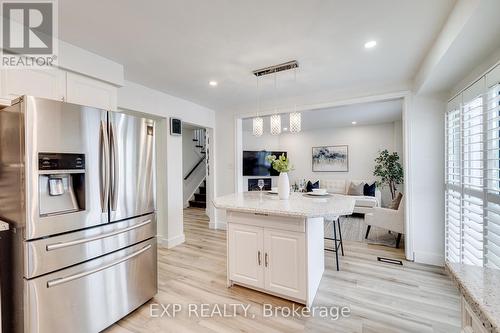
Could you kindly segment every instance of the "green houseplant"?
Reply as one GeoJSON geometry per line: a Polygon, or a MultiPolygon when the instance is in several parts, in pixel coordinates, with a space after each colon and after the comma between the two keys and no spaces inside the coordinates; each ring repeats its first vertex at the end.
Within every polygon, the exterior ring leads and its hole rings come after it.
{"type": "Polygon", "coordinates": [[[285,200],[289,198],[290,192],[290,188],[288,174],[289,171],[293,170],[293,167],[288,158],[283,154],[277,158],[275,155],[270,155],[266,156],[266,160],[271,163],[274,170],[280,172],[278,183],[278,194],[279,198],[285,200]]]}
{"type": "Polygon", "coordinates": [[[395,198],[398,184],[403,184],[403,169],[399,161],[399,156],[397,152],[389,153],[387,148],[379,153],[379,156],[375,159],[375,163],[374,175],[381,178],[377,182],[377,186],[383,187],[388,186],[393,200],[395,198]]]}

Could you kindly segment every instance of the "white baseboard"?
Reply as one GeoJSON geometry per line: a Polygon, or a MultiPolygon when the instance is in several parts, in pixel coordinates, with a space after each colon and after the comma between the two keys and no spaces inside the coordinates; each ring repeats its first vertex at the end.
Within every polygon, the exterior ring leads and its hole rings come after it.
{"type": "Polygon", "coordinates": [[[228,225],[224,222],[222,222],[214,223],[210,222],[209,225],[209,229],[222,230],[226,230],[227,226],[228,225]]]}
{"type": "Polygon", "coordinates": [[[168,239],[161,236],[158,236],[157,238],[160,245],[170,249],[185,242],[185,235],[184,233],[181,235],[179,235],[168,239]]]}
{"type": "Polygon", "coordinates": [[[427,252],[415,251],[414,254],[414,261],[418,263],[420,263],[438,266],[444,267],[445,260],[444,255],[442,255],[434,253],[427,252]]]}

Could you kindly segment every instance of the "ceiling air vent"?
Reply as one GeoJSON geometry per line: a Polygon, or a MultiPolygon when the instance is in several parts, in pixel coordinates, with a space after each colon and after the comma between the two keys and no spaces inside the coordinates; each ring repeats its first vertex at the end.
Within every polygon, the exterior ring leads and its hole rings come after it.
{"type": "Polygon", "coordinates": [[[253,71],[253,74],[258,77],[271,74],[277,73],[283,71],[294,69],[299,67],[297,62],[298,61],[295,60],[276,65],[271,66],[253,71]]]}

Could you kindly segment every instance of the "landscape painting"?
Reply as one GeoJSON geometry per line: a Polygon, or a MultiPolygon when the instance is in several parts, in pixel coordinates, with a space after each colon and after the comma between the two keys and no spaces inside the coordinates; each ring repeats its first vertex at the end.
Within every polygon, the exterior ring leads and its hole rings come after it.
{"type": "Polygon", "coordinates": [[[312,172],[348,172],[348,145],[341,145],[339,146],[332,146],[312,147],[312,172]]]}

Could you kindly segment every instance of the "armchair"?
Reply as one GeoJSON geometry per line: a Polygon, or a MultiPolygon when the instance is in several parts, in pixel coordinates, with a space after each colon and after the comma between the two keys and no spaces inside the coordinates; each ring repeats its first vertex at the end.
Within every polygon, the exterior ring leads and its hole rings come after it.
{"type": "Polygon", "coordinates": [[[397,210],[386,208],[376,207],[372,208],[370,213],[365,214],[365,222],[368,226],[365,238],[365,240],[368,236],[372,225],[394,232],[398,233],[396,244],[396,248],[399,248],[400,243],[402,234],[404,234],[404,198],[400,203],[400,204],[397,210]]]}

